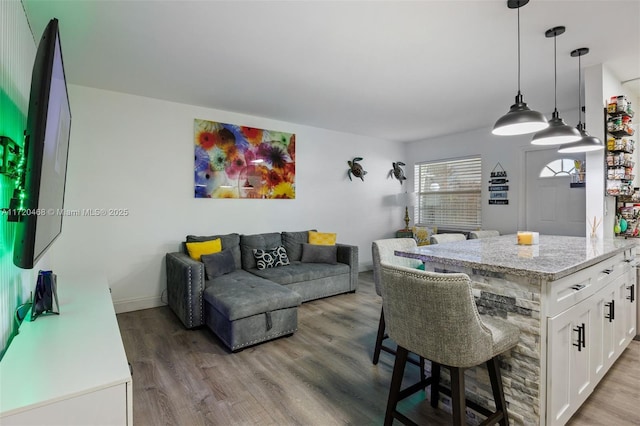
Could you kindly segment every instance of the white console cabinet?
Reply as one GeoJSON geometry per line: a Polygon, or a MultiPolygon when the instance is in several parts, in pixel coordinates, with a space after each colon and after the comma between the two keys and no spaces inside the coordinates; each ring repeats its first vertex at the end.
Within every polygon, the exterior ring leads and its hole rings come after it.
{"type": "Polygon", "coordinates": [[[547,424],[565,424],[590,394],[600,380],[627,346],[636,333],[635,271],[633,267],[635,260],[635,248],[626,251],[554,284],[555,296],[550,305],[547,321],[548,330],[547,403],[547,424]]]}
{"type": "Polygon", "coordinates": [[[0,363],[0,422],[3,426],[20,425],[132,425],[132,380],[106,279],[101,277],[70,277],[60,274],[57,281],[60,315],[41,316],[31,323],[27,316],[0,363]]]}

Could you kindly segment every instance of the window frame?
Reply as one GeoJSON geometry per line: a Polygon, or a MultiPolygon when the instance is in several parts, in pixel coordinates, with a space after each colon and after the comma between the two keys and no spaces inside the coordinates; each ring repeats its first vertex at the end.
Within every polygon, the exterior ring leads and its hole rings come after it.
{"type": "Polygon", "coordinates": [[[459,231],[470,231],[482,228],[482,159],[481,155],[468,156],[419,162],[414,165],[414,190],[416,194],[416,204],[414,208],[414,222],[418,226],[436,227],[440,229],[459,231]],[[463,176],[452,181],[450,175],[439,174],[431,177],[442,182],[448,181],[454,186],[450,188],[445,185],[439,185],[438,189],[432,190],[430,186],[437,182],[430,183],[426,180],[433,171],[433,167],[455,167],[456,163],[462,163],[463,176]],[[474,179],[470,186],[460,189],[460,185],[468,185],[463,178],[469,178],[474,179]],[[465,208],[461,210],[457,207],[452,207],[456,204],[465,208]],[[423,168],[431,166],[432,171],[423,168]],[[460,202],[460,197],[464,198],[464,202],[460,202]],[[471,205],[468,200],[472,200],[471,205]]]}

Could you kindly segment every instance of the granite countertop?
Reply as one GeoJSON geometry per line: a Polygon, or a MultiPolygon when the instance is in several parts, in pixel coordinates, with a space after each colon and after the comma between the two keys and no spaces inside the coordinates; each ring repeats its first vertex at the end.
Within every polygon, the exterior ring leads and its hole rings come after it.
{"type": "Polygon", "coordinates": [[[545,235],[539,235],[539,245],[517,245],[517,236],[513,234],[496,237],[470,240],[418,247],[411,251],[396,252],[396,255],[418,259],[424,262],[437,262],[442,264],[469,267],[488,271],[533,277],[553,281],[597,263],[636,245],[635,241],[613,238],[593,241],[589,238],[545,235]]]}

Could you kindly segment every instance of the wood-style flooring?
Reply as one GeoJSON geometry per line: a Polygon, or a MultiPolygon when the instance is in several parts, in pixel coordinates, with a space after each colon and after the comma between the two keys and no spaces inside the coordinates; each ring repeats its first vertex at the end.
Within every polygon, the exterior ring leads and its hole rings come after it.
{"type": "MultiPolygon", "coordinates": [[[[135,426],[184,425],[382,425],[394,358],[383,351],[378,366],[372,365],[371,360],[382,300],[375,293],[371,272],[362,272],[357,293],[337,296],[306,303],[298,308],[298,330],[293,336],[279,339],[231,354],[206,327],[188,331],[167,306],[117,315],[126,352],[133,369],[133,416],[135,426]]],[[[633,341],[584,405],[570,421],[570,425],[640,425],[640,341],[633,341]]],[[[424,400],[424,394],[417,393],[400,404],[401,409],[420,424],[449,425],[452,418],[444,411],[431,408],[424,400]]],[[[418,377],[418,367],[408,364],[405,375],[405,383],[414,383],[418,377]]]]}

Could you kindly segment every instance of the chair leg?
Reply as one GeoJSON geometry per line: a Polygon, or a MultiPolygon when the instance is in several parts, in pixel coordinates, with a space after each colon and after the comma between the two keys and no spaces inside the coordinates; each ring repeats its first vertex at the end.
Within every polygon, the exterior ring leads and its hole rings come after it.
{"type": "Polygon", "coordinates": [[[404,371],[408,356],[408,350],[398,345],[394,366],[391,382],[385,417],[384,426],[390,426],[393,422],[394,414],[396,410],[400,392],[404,371]]]}
{"type": "Polygon", "coordinates": [[[431,364],[431,396],[430,403],[431,407],[436,408],[438,407],[439,398],[440,382],[440,364],[436,363],[432,361],[431,364]]]}
{"type": "Polygon", "coordinates": [[[382,308],[381,311],[377,335],[376,342],[373,355],[373,365],[377,365],[382,347],[382,343],[384,339],[385,330],[386,324],[385,326],[384,312],[382,308]]]}
{"type": "Polygon", "coordinates": [[[450,367],[451,383],[451,399],[453,418],[453,425],[466,425],[466,401],[465,396],[464,373],[464,368],[450,367]]]}
{"type": "Polygon", "coordinates": [[[496,412],[502,412],[502,417],[499,423],[503,426],[508,426],[509,422],[505,398],[502,383],[500,370],[497,357],[493,357],[492,359],[486,362],[486,365],[488,370],[492,388],[494,400],[496,407],[496,412]]]}

